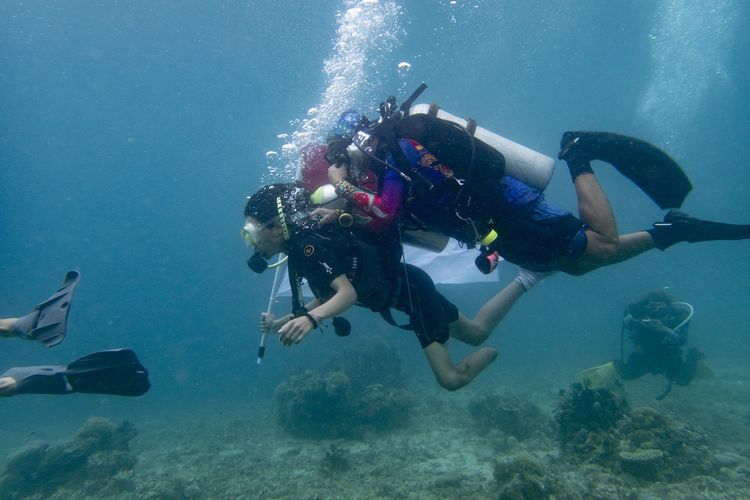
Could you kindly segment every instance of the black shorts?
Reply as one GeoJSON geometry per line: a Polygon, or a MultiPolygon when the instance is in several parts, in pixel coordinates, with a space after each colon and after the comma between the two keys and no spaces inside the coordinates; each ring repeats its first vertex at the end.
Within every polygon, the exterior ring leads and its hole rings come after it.
{"type": "Polygon", "coordinates": [[[556,269],[557,261],[560,257],[577,259],[585,252],[587,244],[587,237],[585,231],[588,226],[584,224],[576,217],[569,213],[559,216],[550,217],[545,220],[535,220],[529,217],[509,218],[499,223],[497,228],[499,236],[492,246],[497,249],[503,258],[515,264],[534,271],[544,272],[556,269]]]}
{"type": "Polygon", "coordinates": [[[405,313],[409,316],[410,323],[423,349],[433,342],[445,343],[449,338],[449,325],[459,319],[459,309],[437,291],[433,282],[427,273],[417,267],[405,264],[409,287],[406,286],[406,279],[402,279],[402,283],[394,308],[405,313]]]}

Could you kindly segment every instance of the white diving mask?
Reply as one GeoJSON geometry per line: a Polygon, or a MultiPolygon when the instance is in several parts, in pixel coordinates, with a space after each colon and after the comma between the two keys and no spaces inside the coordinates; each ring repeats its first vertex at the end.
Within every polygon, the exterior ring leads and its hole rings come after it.
{"type": "Polygon", "coordinates": [[[260,237],[260,233],[262,226],[256,224],[252,222],[247,222],[240,230],[240,234],[245,241],[248,247],[249,246],[255,247],[260,237]]]}

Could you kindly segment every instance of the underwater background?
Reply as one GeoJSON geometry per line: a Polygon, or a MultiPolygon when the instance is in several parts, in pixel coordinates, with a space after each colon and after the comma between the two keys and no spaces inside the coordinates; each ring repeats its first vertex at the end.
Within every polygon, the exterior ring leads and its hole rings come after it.
{"type": "MultiPolygon", "coordinates": [[[[579,277],[555,274],[522,299],[486,342],[501,355],[473,384],[453,394],[438,387],[413,334],[392,328],[366,309],[346,313],[354,327],[350,338],[311,334],[302,345],[286,349],[271,337],[263,365],[256,366],[259,313],[267,308],[273,273],[253,274],[244,263],[251,253],[238,235],[246,196],[270,180],[291,179],[299,146],[319,140],[338,112],[353,106],[375,119],[377,104],[392,94],[402,101],[423,81],[429,86],[418,102],[437,102],[446,110],[554,158],[563,130],[607,130],[642,138],[664,149],[685,169],[694,186],[682,209],[701,218],[745,224],[750,220],[750,120],[750,6],[743,1],[433,1],[351,0],[223,2],[175,1],[86,2],[76,1],[4,1],[0,8],[0,317],[24,315],[58,286],[68,268],[81,271],[65,342],[53,349],[14,339],[1,339],[0,372],[11,366],[63,364],[90,352],[119,347],[133,348],[150,373],[152,389],[143,397],[29,395],[1,400],[0,460],[32,441],[65,442],[91,416],[130,422],[141,432],[130,447],[139,458],[122,497],[185,498],[288,496],[302,498],[497,496],[486,466],[514,452],[510,445],[479,460],[477,477],[429,490],[422,482],[436,479],[439,470],[382,479],[403,485],[400,491],[358,486],[342,472],[334,492],[317,472],[301,473],[307,462],[294,460],[297,450],[329,445],[329,441],[288,437],[275,420],[275,389],[293,373],[319,369],[329,357],[362,338],[382,335],[403,360],[406,384],[417,400],[412,426],[427,432],[423,445],[483,446],[464,407],[471,398],[496,391],[530,399],[548,411],[579,370],[619,357],[622,311],[639,294],[667,286],[675,297],[696,307],[689,343],[705,352],[717,378],[675,389],[663,403],[654,400],[664,381],[650,377],[626,384],[632,406],[646,405],[677,414],[683,422],[710,427],[720,406],[726,435],[714,436],[716,449],[734,439],[734,475],[705,494],[742,498],[733,481],[750,478],[749,400],[750,266],[748,242],[683,244],[579,277]],[[287,489],[255,489],[253,475],[244,475],[241,490],[226,489],[243,473],[204,464],[206,478],[226,474],[219,485],[191,472],[180,489],[156,484],[202,456],[221,455],[225,442],[240,447],[229,458],[258,468],[281,443],[292,451],[280,461],[294,464],[262,478],[287,489]]],[[[635,186],[606,164],[593,165],[624,233],[647,228],[665,214],[635,186]]],[[[440,285],[440,290],[469,316],[516,274],[516,267],[501,264],[498,283],[440,285]]],[[[575,213],[575,193],[564,163],[558,163],[547,197],[575,213]]],[[[93,493],[67,486],[57,492],[41,475],[37,480],[46,497],[81,498],[93,493]]],[[[387,441],[377,432],[364,440],[374,450],[387,441]]],[[[470,348],[449,342],[455,360],[470,348]]],[[[273,311],[287,313],[288,298],[280,297],[273,311]]],[[[611,495],[648,487],[636,481],[611,495]]],[[[1,490],[0,498],[26,497],[1,490]]],[[[412,461],[425,459],[418,446],[412,461]]]]}

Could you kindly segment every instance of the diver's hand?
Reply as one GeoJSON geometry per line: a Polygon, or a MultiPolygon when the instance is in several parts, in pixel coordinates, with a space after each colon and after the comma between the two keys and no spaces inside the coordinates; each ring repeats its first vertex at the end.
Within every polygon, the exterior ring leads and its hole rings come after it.
{"type": "Polygon", "coordinates": [[[311,217],[315,220],[317,220],[319,225],[322,226],[331,223],[337,222],[339,217],[341,213],[341,210],[332,209],[328,208],[317,208],[311,212],[311,217]]]}
{"type": "Polygon", "coordinates": [[[262,333],[276,333],[283,324],[281,321],[277,321],[275,317],[272,313],[262,312],[259,327],[262,333]]]}
{"type": "Polygon", "coordinates": [[[521,285],[527,291],[528,291],[535,286],[544,279],[554,273],[556,271],[544,272],[537,272],[526,269],[521,267],[518,274],[513,281],[521,285]]]}
{"type": "Polygon", "coordinates": [[[280,339],[281,343],[286,346],[289,346],[300,343],[306,337],[309,332],[313,330],[314,326],[310,318],[306,316],[301,316],[291,320],[279,329],[280,339]]]}
{"type": "Polygon", "coordinates": [[[348,179],[348,171],[346,167],[342,165],[338,164],[334,164],[329,167],[328,172],[328,176],[329,182],[335,186],[337,183],[348,179]]]}

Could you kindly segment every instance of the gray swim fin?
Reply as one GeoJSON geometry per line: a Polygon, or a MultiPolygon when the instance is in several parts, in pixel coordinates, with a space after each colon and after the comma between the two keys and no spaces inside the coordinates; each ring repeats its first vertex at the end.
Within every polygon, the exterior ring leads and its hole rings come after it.
{"type": "Polygon", "coordinates": [[[692,184],[680,166],[662,150],[642,140],[615,133],[584,131],[564,132],[561,141],[561,150],[557,157],[572,165],[586,164],[592,160],[599,160],[612,164],[616,169],[640,188],[661,208],[679,208],[692,188],[692,184]]]}
{"type": "Polygon", "coordinates": [[[80,275],[78,271],[73,270],[68,272],[62,285],[51,297],[36,306],[33,312],[19,319],[13,327],[13,332],[22,338],[39,341],[50,347],[57,345],[64,340],[65,336],[69,307],[73,297],[73,293],[80,279],[80,275]]]}

